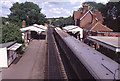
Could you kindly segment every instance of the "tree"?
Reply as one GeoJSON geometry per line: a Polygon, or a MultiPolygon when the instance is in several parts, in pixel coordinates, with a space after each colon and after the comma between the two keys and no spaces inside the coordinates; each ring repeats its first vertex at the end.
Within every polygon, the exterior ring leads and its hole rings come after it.
{"type": "Polygon", "coordinates": [[[105,5],[101,3],[91,2],[84,2],[83,4],[87,3],[89,5],[89,9],[93,8],[92,9],[92,10],[96,9],[99,10],[105,6],[105,5]]]}
{"type": "Polygon", "coordinates": [[[21,32],[18,26],[14,24],[10,23],[11,24],[3,25],[2,28],[2,43],[11,42],[11,41],[15,41],[19,43],[23,43],[22,36],[21,32]]]}
{"type": "Polygon", "coordinates": [[[8,22],[8,18],[2,17],[1,16],[2,20],[2,24],[4,25],[8,22]]]}
{"type": "Polygon", "coordinates": [[[65,18],[64,23],[65,21],[65,25],[73,25],[74,23],[73,17],[69,16],[70,17],[65,18]]]}
{"type": "Polygon", "coordinates": [[[58,26],[63,27],[67,25],[73,25],[74,24],[73,17],[69,16],[70,17],[64,18],[63,17],[57,18],[56,19],[54,18],[52,19],[51,17],[52,24],[51,22],[51,24],[55,26],[58,26]]]}
{"type": "Polygon", "coordinates": [[[112,29],[117,32],[120,32],[120,23],[119,25],[120,19],[120,1],[118,2],[111,2],[107,3],[105,7],[103,8],[101,8],[101,12],[103,13],[104,19],[104,24],[111,28],[112,29]]]}
{"type": "Polygon", "coordinates": [[[15,2],[17,3],[14,3],[12,7],[10,9],[11,12],[10,15],[8,15],[10,21],[18,23],[19,27],[20,26],[22,25],[22,21],[25,20],[26,21],[26,25],[31,25],[36,23],[37,24],[44,24],[45,21],[46,23],[45,15],[41,13],[41,8],[38,8],[40,7],[32,2],[28,2],[22,3],[15,2]]]}

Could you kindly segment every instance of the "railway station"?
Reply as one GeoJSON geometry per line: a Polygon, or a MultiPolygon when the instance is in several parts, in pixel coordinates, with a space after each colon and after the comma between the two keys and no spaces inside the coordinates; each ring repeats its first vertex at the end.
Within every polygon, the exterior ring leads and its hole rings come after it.
{"type": "Polygon", "coordinates": [[[110,58],[94,49],[81,41],[70,35],[63,30],[57,27],[55,28],[49,26],[44,33],[43,31],[42,34],[46,35],[46,38],[43,40],[39,39],[39,40],[34,39],[34,40],[30,42],[30,44],[28,48],[25,52],[25,54],[19,61],[19,62],[14,63],[8,68],[10,69],[3,69],[3,79],[22,79],[20,78],[27,79],[63,79],[67,80],[72,79],[76,79],[81,81],[87,79],[93,80],[95,81],[97,80],[110,79],[111,81],[120,79],[119,74],[120,70],[119,63],[118,63],[110,58]],[[17,73],[17,75],[13,76],[14,75],[9,76],[10,73],[15,74],[17,73]],[[31,63],[28,62],[31,60],[29,60],[32,56],[31,63]],[[24,68],[24,71],[20,71],[23,69],[21,68],[24,68]],[[20,68],[14,68],[15,67],[19,67],[20,68]],[[29,66],[30,67],[25,67],[25,66],[29,66]],[[21,65],[24,67],[20,67],[21,65]],[[34,49],[34,54],[33,52],[34,49]],[[32,49],[31,47],[32,45],[32,49]]]}
{"type": "MultiPolygon", "coordinates": [[[[15,30],[15,35],[19,30],[20,36],[22,38],[17,38],[16,34],[14,38],[15,39],[8,40],[2,42],[9,42],[7,43],[0,44],[1,48],[0,49],[0,69],[1,67],[0,73],[2,80],[3,81],[7,81],[11,80],[12,81],[22,80],[33,81],[35,80],[40,81],[38,80],[47,81],[62,80],[69,81],[73,80],[73,81],[77,80],[78,81],[107,81],[120,81],[120,33],[118,32],[114,32],[114,30],[109,27],[106,26],[101,12],[91,7],[86,3],[82,4],[83,7],[78,9],[77,11],[73,11],[73,17],[68,17],[68,21],[67,22],[67,18],[51,18],[45,19],[45,15],[40,12],[42,8],[41,7],[40,9],[38,5],[35,5],[31,2],[25,2],[25,8],[27,4],[33,4],[34,8],[29,10],[32,6],[32,5],[25,9],[25,11],[28,11],[21,16],[22,20],[20,20],[16,18],[23,25],[17,30],[15,30]],[[54,24],[60,20],[61,20],[59,24],[54,24]],[[20,53],[18,53],[20,47],[21,48],[22,48],[20,53]],[[18,39],[22,40],[17,42],[12,40],[20,40],[18,39]],[[25,16],[29,14],[31,14],[29,16],[25,16]],[[25,19],[24,16],[27,18],[29,19],[25,19]],[[61,23],[65,23],[61,25],[60,26],[61,23]],[[23,39],[23,44],[22,42],[23,39]]],[[[16,3],[11,9],[14,13],[17,8],[14,11],[14,6],[20,5],[18,4],[24,5],[24,3],[16,3]]],[[[8,24],[4,26],[7,27],[4,31],[9,30],[8,25],[17,27],[16,25],[7,23],[8,24]]],[[[10,33],[14,33],[12,29],[10,33]]],[[[59,9],[60,8],[55,9],[56,8],[52,9],[55,10],[59,9]]],[[[7,35],[11,38],[12,38],[12,34],[11,36],[7,35]]],[[[7,37],[6,33],[4,37],[7,37]]],[[[18,12],[22,12],[22,9],[21,11],[18,12]]],[[[16,24],[18,24],[17,21],[16,24]]],[[[66,11],[62,12],[63,13],[66,11]]],[[[58,13],[60,12],[55,12],[58,13]]],[[[12,28],[15,29],[17,28],[12,28]]]]}

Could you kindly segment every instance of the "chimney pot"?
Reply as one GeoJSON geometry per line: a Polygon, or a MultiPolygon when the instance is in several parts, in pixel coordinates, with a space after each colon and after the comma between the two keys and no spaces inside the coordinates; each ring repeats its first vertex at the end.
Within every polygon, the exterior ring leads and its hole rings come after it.
{"type": "Polygon", "coordinates": [[[87,11],[88,9],[88,4],[84,3],[86,4],[83,4],[83,12],[87,11]]]}
{"type": "Polygon", "coordinates": [[[22,27],[25,27],[25,20],[23,20],[22,25],[22,27]]]}

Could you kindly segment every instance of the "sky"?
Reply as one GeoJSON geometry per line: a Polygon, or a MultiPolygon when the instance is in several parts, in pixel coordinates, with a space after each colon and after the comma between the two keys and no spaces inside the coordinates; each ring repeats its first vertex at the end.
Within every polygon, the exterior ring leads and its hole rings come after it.
{"type": "Polygon", "coordinates": [[[47,18],[54,18],[52,17],[56,18],[61,17],[66,17],[71,16],[73,15],[73,11],[78,10],[78,8],[82,7],[82,3],[88,1],[94,1],[94,2],[106,4],[109,0],[1,0],[0,3],[0,16],[4,17],[8,17],[9,16],[6,16],[10,14],[10,10],[9,9],[13,4],[17,2],[22,3],[26,2],[26,1],[35,3],[35,4],[39,5],[40,8],[42,8],[41,12],[46,15],[47,18]]]}

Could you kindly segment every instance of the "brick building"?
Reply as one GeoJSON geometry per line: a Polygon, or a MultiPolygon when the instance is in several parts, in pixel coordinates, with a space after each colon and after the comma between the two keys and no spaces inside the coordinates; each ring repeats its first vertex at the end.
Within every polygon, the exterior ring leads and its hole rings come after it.
{"type": "Polygon", "coordinates": [[[101,12],[100,12],[97,10],[91,11],[91,9],[88,9],[88,4],[83,4],[83,8],[82,11],[74,11],[73,14],[73,18],[76,26],[78,26],[84,29],[84,38],[86,38],[86,36],[93,35],[94,36],[103,35],[103,31],[104,33],[108,32],[112,32],[113,30],[102,24],[103,22],[103,18],[101,12]]]}

